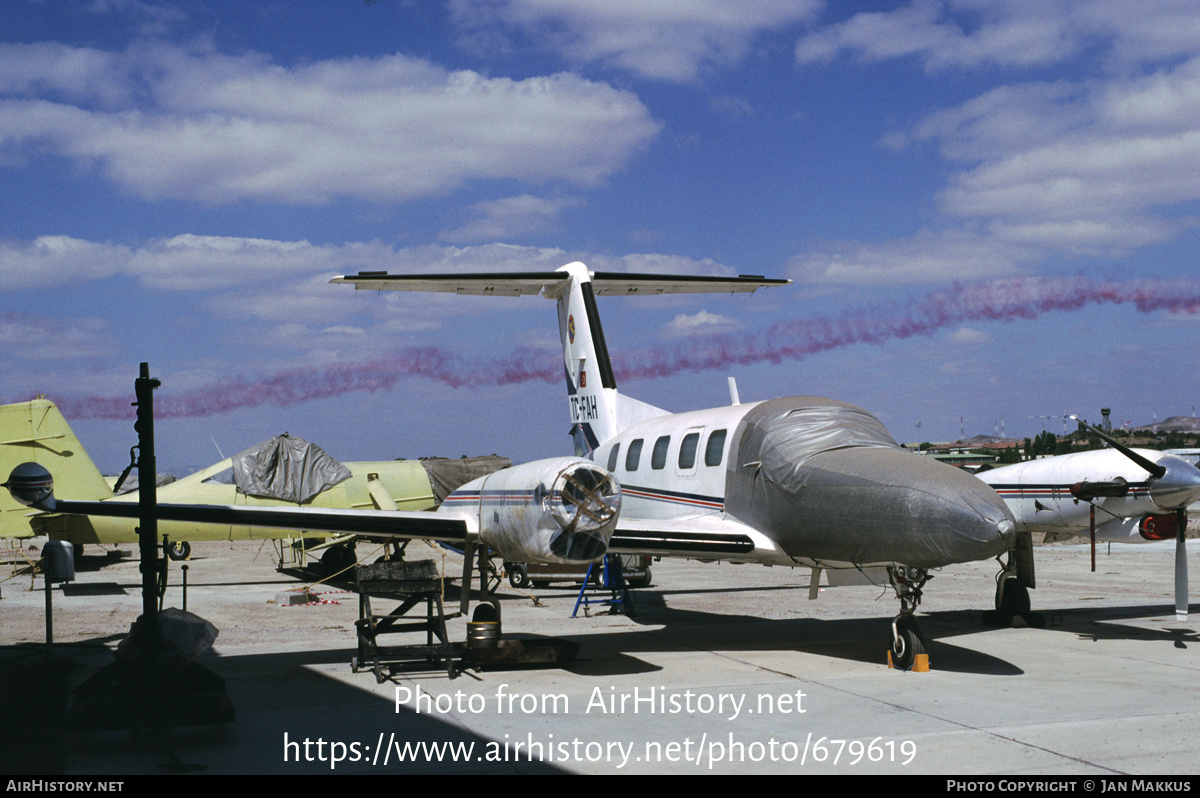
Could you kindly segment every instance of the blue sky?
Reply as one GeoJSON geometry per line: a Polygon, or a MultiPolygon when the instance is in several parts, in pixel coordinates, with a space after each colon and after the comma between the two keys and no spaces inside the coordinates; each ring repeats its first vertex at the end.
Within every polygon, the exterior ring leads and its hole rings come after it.
{"type": "Polygon", "coordinates": [[[1060,428],[1063,411],[1136,424],[1194,412],[1200,395],[1200,9],[1192,2],[918,0],[888,3],[506,0],[174,3],[6,0],[0,32],[0,357],[2,401],[55,398],[105,471],[121,469],[134,438],[127,408],[140,361],[160,379],[159,465],[182,474],[285,430],[315,441],[343,461],[500,452],[522,461],[571,451],[553,305],[543,300],[357,293],[327,278],[364,269],[417,272],[551,269],[577,259],[597,270],[788,276],[794,284],[749,295],[600,301],[621,391],[674,411],[727,402],[726,375],[736,376],[743,401],[793,394],[825,395],[857,403],[880,416],[900,441],[945,440],[1003,429],[1012,438],[1060,428]]]}

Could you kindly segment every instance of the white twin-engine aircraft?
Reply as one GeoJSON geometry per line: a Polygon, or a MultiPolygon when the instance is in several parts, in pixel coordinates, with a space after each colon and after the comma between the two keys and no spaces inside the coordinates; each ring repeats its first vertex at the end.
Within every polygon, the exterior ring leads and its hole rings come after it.
{"type": "MultiPolygon", "coordinates": [[[[557,302],[575,443],[578,456],[543,460],[495,472],[456,489],[434,513],[355,509],[158,505],[158,518],[343,532],[378,538],[425,538],[461,543],[471,553],[477,545],[489,547],[511,562],[589,562],[615,551],[813,568],[813,598],[821,570],[852,575],[869,567],[885,567],[902,606],[892,625],[891,654],[897,667],[910,667],[926,645],[914,615],[931,568],[1000,556],[1011,548],[1016,530],[1012,513],[992,489],[970,474],[902,449],[874,415],[837,400],[803,396],[743,404],[674,414],[618,394],[595,303],[595,296],[709,292],[751,292],[759,287],[786,284],[787,280],[595,273],[574,262],[553,272],[399,276],[369,271],[332,280],[361,288],[510,296],[538,294],[557,302]]],[[[49,473],[38,464],[17,465],[6,484],[19,502],[53,512],[95,515],[136,515],[138,505],[55,500],[49,473]]],[[[470,572],[464,565],[464,602],[470,572]]]]}
{"type": "MultiPolygon", "coordinates": [[[[1050,542],[1088,534],[1093,544],[1092,564],[1095,568],[1094,541],[1141,543],[1175,539],[1175,608],[1178,621],[1185,622],[1188,614],[1188,580],[1186,554],[1187,506],[1200,501],[1200,469],[1178,456],[1159,451],[1128,448],[1098,428],[1085,425],[1113,448],[1061,455],[996,468],[977,474],[1006,500],[1016,519],[1020,542],[1025,533],[1042,532],[1050,542]]],[[[1030,611],[1028,588],[1036,587],[1031,549],[1018,545],[998,579],[995,619],[1002,623],[1030,611]]]]}
{"type": "Polygon", "coordinates": [[[815,587],[821,571],[885,566],[902,605],[892,631],[892,661],[906,668],[924,648],[924,639],[913,615],[930,568],[999,556],[1013,545],[1014,517],[995,492],[970,474],[902,449],[877,418],[859,408],[836,400],[804,396],[741,404],[693,412],[671,413],[619,394],[595,304],[595,296],[749,292],[790,281],[751,277],[725,278],[590,272],[583,263],[571,263],[553,272],[398,276],[372,271],[333,279],[362,289],[443,292],[473,295],[514,296],[537,294],[557,302],[575,449],[619,481],[620,506],[608,550],[812,568],[815,587]]]}

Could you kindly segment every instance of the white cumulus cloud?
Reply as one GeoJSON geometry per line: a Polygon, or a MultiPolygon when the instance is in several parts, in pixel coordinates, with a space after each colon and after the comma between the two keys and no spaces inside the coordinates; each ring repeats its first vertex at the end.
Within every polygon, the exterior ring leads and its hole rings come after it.
{"type": "Polygon", "coordinates": [[[50,153],[93,168],[129,192],[151,199],[180,198],[219,204],[247,199],[311,205],[346,196],[374,201],[400,201],[443,194],[476,179],[595,185],[620,168],[655,137],[660,127],[634,94],[567,73],[516,80],[447,69],[406,55],[319,61],[285,68],[261,54],[230,55],[163,44],[133,45],[125,52],[106,52],[60,44],[0,46],[0,135],[8,160],[50,153]]]}

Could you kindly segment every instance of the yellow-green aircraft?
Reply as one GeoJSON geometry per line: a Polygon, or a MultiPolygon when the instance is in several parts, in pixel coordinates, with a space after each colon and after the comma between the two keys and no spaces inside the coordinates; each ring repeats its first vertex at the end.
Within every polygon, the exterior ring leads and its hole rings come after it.
{"type": "MultiPolygon", "coordinates": [[[[451,491],[470,480],[512,465],[506,457],[490,456],[469,458],[340,463],[315,446],[298,438],[280,436],[157,489],[159,503],[420,511],[435,508],[451,491]]],[[[0,406],[0,473],[8,474],[18,463],[35,462],[50,470],[61,493],[77,500],[138,503],[137,492],[118,495],[90,458],[57,407],[47,399],[0,406]]],[[[6,491],[0,491],[0,537],[45,536],[77,545],[137,543],[136,519],[131,518],[45,513],[17,503],[6,491]]],[[[263,527],[159,520],[159,535],[169,538],[171,557],[182,560],[190,550],[189,541],[301,538],[328,538],[329,532],[314,533],[263,527]]]]}

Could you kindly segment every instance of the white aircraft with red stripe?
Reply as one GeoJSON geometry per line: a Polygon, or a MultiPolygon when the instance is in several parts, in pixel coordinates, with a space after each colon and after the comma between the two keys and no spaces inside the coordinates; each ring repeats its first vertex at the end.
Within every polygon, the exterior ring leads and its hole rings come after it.
{"type": "Polygon", "coordinates": [[[741,405],[733,389],[729,406],[674,414],[619,393],[596,306],[596,296],[631,296],[673,293],[737,293],[789,282],[758,277],[702,277],[593,272],[580,262],[549,272],[401,275],[370,271],[333,279],[360,289],[444,292],[484,296],[540,295],[557,303],[575,454],[589,458],[620,481],[621,507],[608,550],[859,572],[876,565],[885,567],[901,601],[901,614],[893,621],[892,652],[902,666],[923,649],[924,641],[913,615],[930,568],[994,557],[1010,549],[1014,535],[1013,517],[996,493],[969,474],[902,449],[879,420],[861,408],[831,399],[800,395],[741,405]]]}
{"type": "MultiPolygon", "coordinates": [[[[1186,557],[1187,506],[1200,501],[1200,469],[1181,457],[1161,451],[1128,448],[1101,430],[1086,424],[1091,431],[1106,440],[1112,448],[1061,455],[991,469],[977,474],[1007,502],[1016,519],[1019,543],[1036,531],[1052,542],[1087,535],[1093,543],[1092,565],[1095,569],[1094,541],[1137,543],[1176,539],[1175,607],[1178,620],[1185,621],[1188,613],[1188,581],[1186,557]]],[[[1019,545],[998,578],[997,608],[1003,619],[1029,610],[1028,588],[1036,587],[1031,546],[1019,545]]]]}

